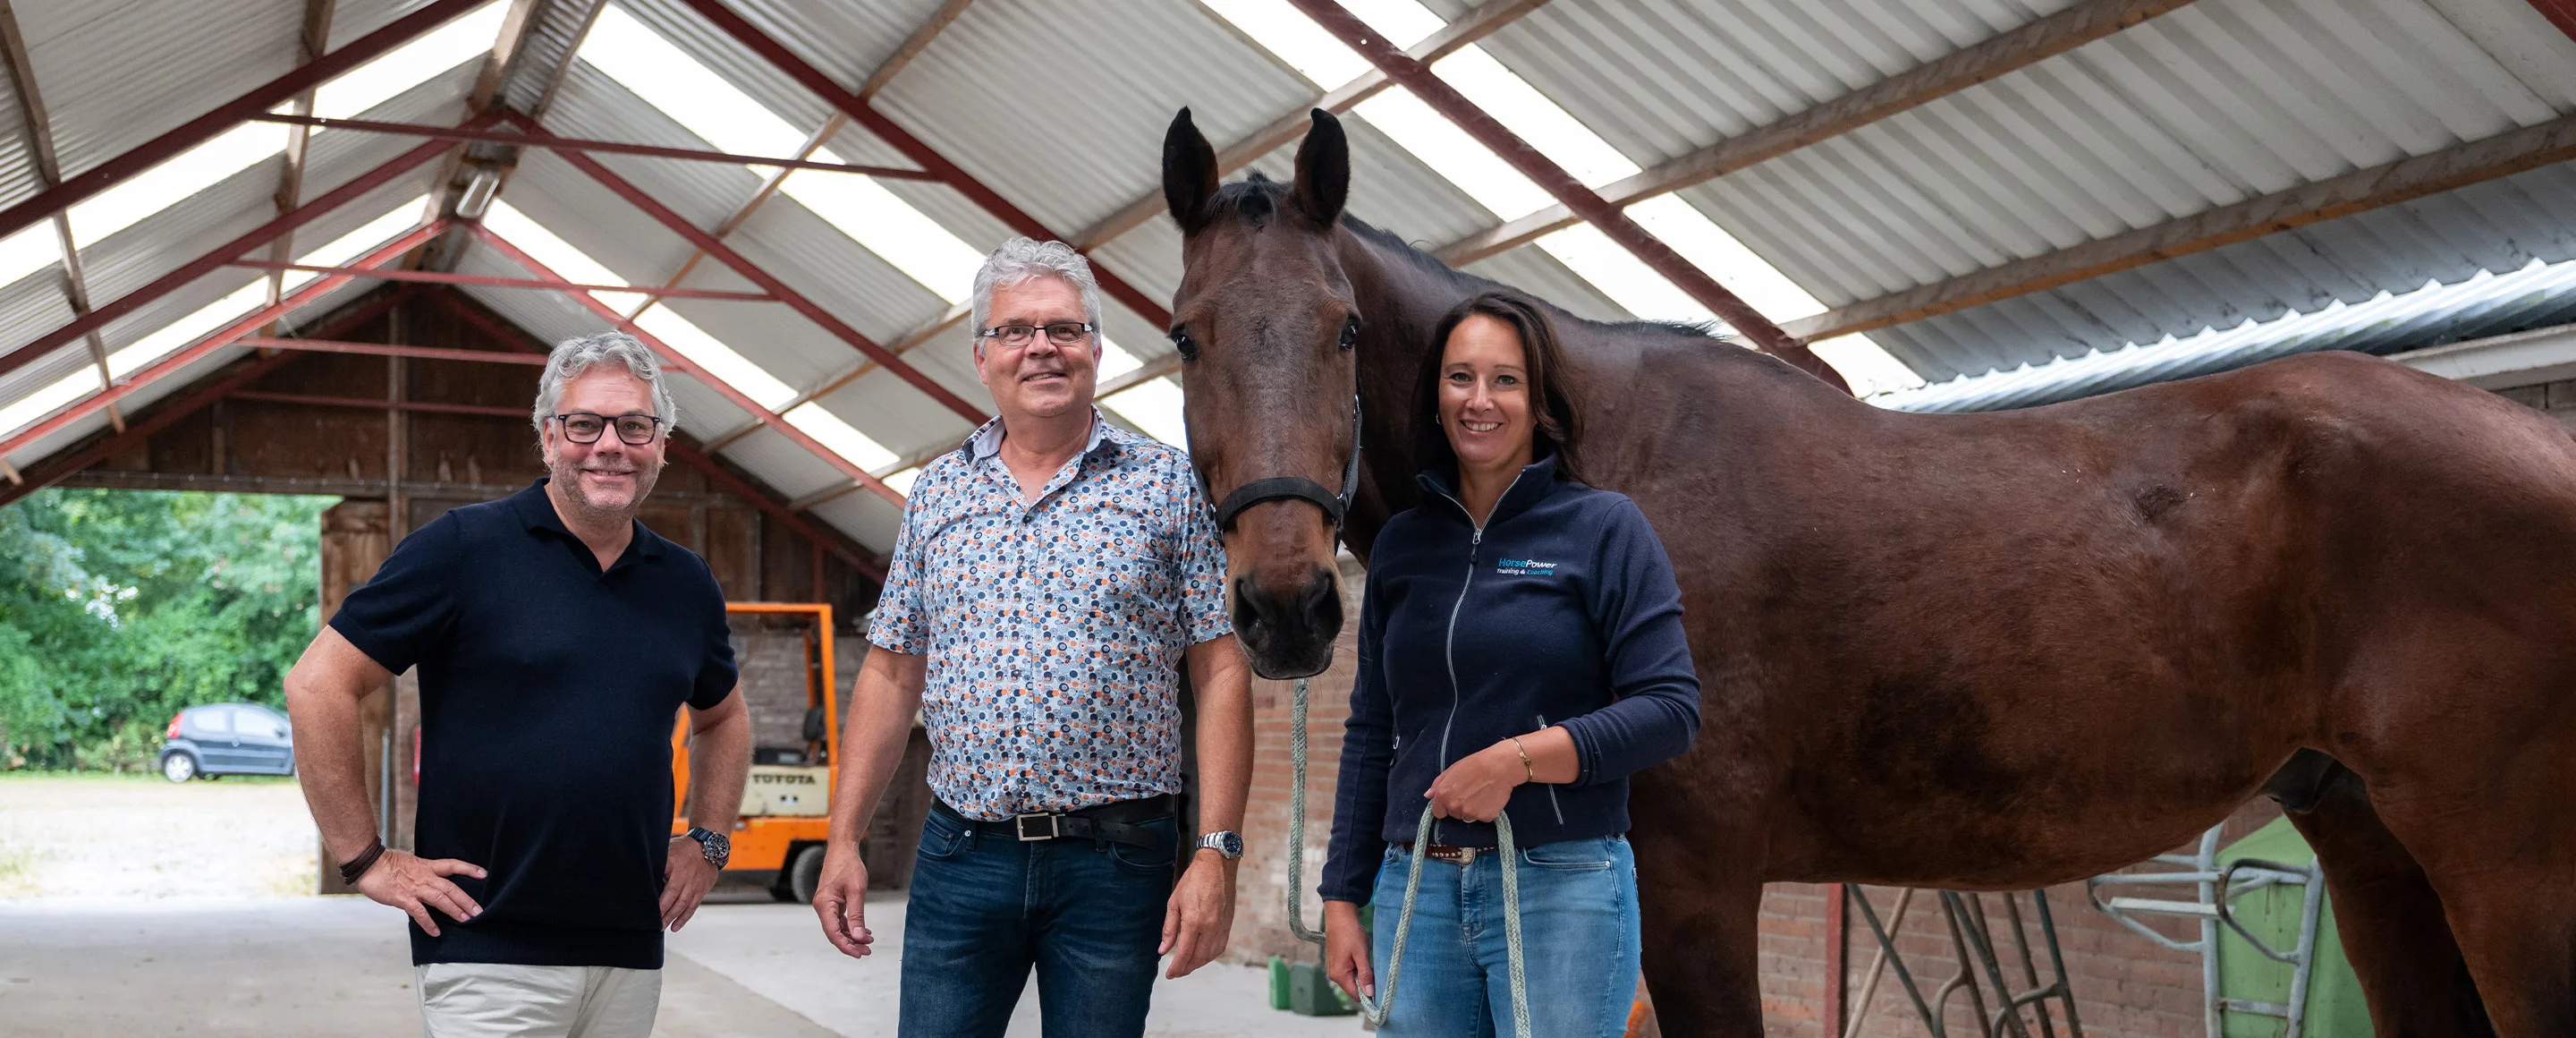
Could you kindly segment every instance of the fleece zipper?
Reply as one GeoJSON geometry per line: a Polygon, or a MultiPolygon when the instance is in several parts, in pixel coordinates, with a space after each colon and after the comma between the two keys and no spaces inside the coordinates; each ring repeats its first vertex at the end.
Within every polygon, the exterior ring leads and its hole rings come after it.
{"type": "MultiPolygon", "coordinates": [[[[1485,526],[1476,519],[1457,497],[1443,493],[1443,497],[1459,508],[1471,525],[1471,541],[1464,578],[1450,615],[1444,638],[1444,657],[1452,690],[1452,708],[1444,719],[1438,758],[1440,771],[1445,771],[1451,762],[1449,756],[1449,740],[1455,716],[1461,705],[1462,693],[1455,667],[1454,644],[1456,621],[1473,581],[1485,526]]],[[[1521,477],[1517,474],[1503,494],[1496,498],[1494,508],[1499,509],[1521,477]]],[[[1439,819],[1434,822],[1434,842],[1438,842],[1439,819]]]]}

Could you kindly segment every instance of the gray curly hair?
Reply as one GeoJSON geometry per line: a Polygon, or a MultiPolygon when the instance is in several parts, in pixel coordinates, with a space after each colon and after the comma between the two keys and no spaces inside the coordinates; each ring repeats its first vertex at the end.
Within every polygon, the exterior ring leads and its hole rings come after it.
{"type": "Polygon", "coordinates": [[[540,380],[531,420],[542,438],[546,421],[556,412],[564,385],[593,367],[618,362],[649,387],[656,415],[663,419],[663,432],[675,431],[679,424],[675,404],[664,381],[660,364],[650,348],[626,332],[613,331],[563,340],[553,348],[540,380]]]}
{"type": "MultiPolygon", "coordinates": [[[[983,330],[989,318],[995,288],[1014,286],[1040,276],[1060,277],[1076,287],[1082,301],[1086,321],[1098,329],[1102,315],[1099,286],[1086,258],[1062,241],[1040,241],[1026,237],[1011,237],[989,255],[973,279],[970,313],[976,331],[983,330]]],[[[980,353],[982,339],[975,340],[980,353]]]]}

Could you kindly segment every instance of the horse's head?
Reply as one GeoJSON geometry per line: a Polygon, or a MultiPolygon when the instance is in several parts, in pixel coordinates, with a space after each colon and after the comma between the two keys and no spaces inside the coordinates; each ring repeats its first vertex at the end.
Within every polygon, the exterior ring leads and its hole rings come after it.
{"type": "Polygon", "coordinates": [[[1296,157],[1294,181],[1284,186],[1258,177],[1221,188],[1215,152],[1184,109],[1170,126],[1164,146],[1163,181],[1168,208],[1183,232],[1184,275],[1174,301],[1171,337],[1184,362],[1185,413],[1194,464],[1219,510],[1228,557],[1227,600],[1234,624],[1256,672],[1271,678],[1306,676],[1325,669],[1344,618],[1335,553],[1336,528],[1346,507],[1357,442],[1354,355],[1361,319],[1334,245],[1349,180],[1349,147],[1336,118],[1320,109],[1296,157]]]}

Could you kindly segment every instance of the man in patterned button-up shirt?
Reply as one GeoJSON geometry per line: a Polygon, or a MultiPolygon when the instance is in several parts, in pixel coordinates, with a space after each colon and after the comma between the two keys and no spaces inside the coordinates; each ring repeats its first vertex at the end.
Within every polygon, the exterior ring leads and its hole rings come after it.
{"type": "Polygon", "coordinates": [[[1092,406],[1100,344],[1098,292],[1085,260],[1061,243],[1013,239],[978,272],[973,300],[978,370],[999,416],[924,469],[912,488],[869,636],[874,646],[854,690],[829,848],[814,903],[829,940],[853,957],[869,954],[856,835],[889,782],[917,711],[931,739],[930,783],[938,801],[924,829],[906,917],[900,1027],[904,1036],[1001,1035],[1034,966],[1047,1036],[1141,1035],[1158,956],[1172,954],[1167,976],[1183,976],[1222,952],[1228,936],[1251,752],[1248,674],[1221,600],[1225,564],[1218,532],[1182,451],[1110,425],[1092,406]],[[1187,667],[1196,707],[1199,835],[1179,832],[1171,795],[1182,791],[1178,675],[1187,667]]]}

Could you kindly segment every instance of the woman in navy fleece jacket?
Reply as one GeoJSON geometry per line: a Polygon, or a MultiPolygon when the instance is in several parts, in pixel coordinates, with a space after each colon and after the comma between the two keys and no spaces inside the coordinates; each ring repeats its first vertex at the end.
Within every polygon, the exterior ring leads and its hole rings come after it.
{"type": "Polygon", "coordinates": [[[1639,969],[1638,893],[1626,833],[1628,775],[1686,750],[1697,733],[1699,692],[1670,561],[1644,516],[1626,496],[1585,486],[1572,470],[1577,428],[1553,325],[1539,303],[1498,290],[1467,299],[1440,323],[1419,396],[1422,442],[1424,504],[1393,517],[1373,544],[1359,634],[1358,671],[1341,759],[1333,831],[1323,878],[1328,975],[1350,992],[1375,991],[1373,961],[1383,961],[1393,942],[1415,832],[1426,801],[1436,816],[1413,924],[1383,1036],[1508,1034],[1510,1015],[1495,817],[1507,809],[1515,830],[1532,1030],[1546,1037],[1622,1034],[1639,969]],[[1359,927],[1358,907],[1376,902],[1374,945],[1359,927]]]}

